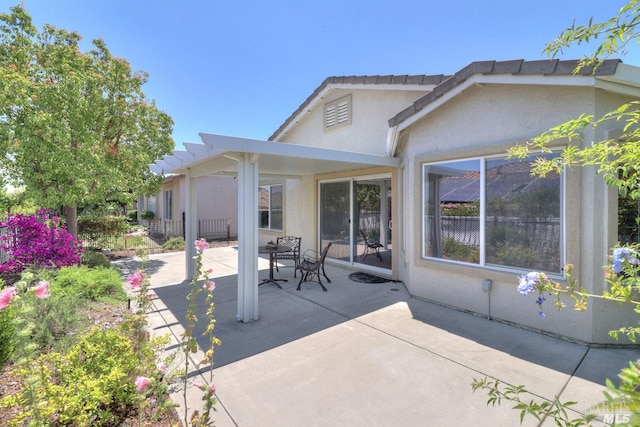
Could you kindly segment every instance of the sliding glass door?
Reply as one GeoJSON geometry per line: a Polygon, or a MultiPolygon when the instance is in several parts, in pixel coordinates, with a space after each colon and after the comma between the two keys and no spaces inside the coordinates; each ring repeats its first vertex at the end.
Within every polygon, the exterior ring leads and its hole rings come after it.
{"type": "Polygon", "coordinates": [[[333,243],[327,256],[340,263],[359,264],[370,269],[390,270],[392,265],[392,221],[391,176],[387,174],[334,181],[321,182],[319,189],[319,218],[321,247],[325,247],[328,242],[333,243]]]}

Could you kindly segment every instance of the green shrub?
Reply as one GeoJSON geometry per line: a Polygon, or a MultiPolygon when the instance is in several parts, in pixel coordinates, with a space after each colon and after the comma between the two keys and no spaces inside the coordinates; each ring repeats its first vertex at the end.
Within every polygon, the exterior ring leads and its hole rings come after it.
{"type": "Polygon", "coordinates": [[[127,216],[130,222],[136,222],[138,218],[137,217],[138,210],[130,210],[127,212],[127,216]]]}
{"type": "Polygon", "coordinates": [[[90,250],[86,250],[81,256],[81,264],[91,268],[99,267],[110,268],[111,264],[108,258],[101,252],[94,251],[90,250]]]}
{"type": "Polygon", "coordinates": [[[23,357],[30,359],[40,352],[47,352],[53,349],[65,348],[73,338],[73,334],[79,329],[82,319],[79,310],[84,307],[85,301],[74,295],[64,295],[52,294],[50,298],[44,299],[38,299],[30,292],[21,296],[20,303],[16,305],[16,320],[15,351],[12,360],[17,360],[23,357]]]}
{"type": "Polygon", "coordinates": [[[185,248],[185,242],[183,237],[173,237],[163,244],[162,248],[166,250],[184,250],[185,248]]]}
{"type": "Polygon", "coordinates": [[[15,326],[14,322],[15,316],[15,312],[13,306],[9,306],[0,311],[0,372],[11,358],[13,354],[15,342],[15,326]]]}
{"type": "Polygon", "coordinates": [[[122,286],[122,279],[119,273],[115,269],[102,267],[90,268],[86,266],[61,268],[51,282],[51,293],[63,295],[76,295],[82,298],[92,300],[99,300],[105,297],[113,297],[119,300],[126,300],[126,295],[122,286]]]}
{"type": "Polygon", "coordinates": [[[1,404],[5,406],[19,405],[22,409],[18,416],[9,422],[19,425],[28,419],[35,425],[47,425],[55,420],[56,425],[120,425],[124,417],[137,404],[138,396],[134,383],[135,378],[140,372],[140,357],[136,353],[132,340],[118,328],[98,329],[96,328],[81,336],[66,354],[55,352],[43,355],[19,372],[26,380],[24,388],[18,395],[5,397],[1,404]]]}
{"type": "Polygon", "coordinates": [[[155,213],[152,211],[146,210],[141,212],[141,218],[147,220],[153,220],[155,217],[155,213]]]}

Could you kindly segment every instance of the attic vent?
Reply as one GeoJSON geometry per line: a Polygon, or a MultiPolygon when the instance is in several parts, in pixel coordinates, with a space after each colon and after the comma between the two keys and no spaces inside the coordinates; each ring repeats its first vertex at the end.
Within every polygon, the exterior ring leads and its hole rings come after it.
{"type": "Polygon", "coordinates": [[[331,130],[351,124],[351,94],[344,97],[326,104],[325,103],[324,116],[324,130],[331,130]]]}

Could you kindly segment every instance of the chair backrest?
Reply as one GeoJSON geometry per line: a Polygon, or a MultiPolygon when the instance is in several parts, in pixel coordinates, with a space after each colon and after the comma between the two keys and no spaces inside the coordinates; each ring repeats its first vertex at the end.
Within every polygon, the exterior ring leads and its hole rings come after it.
{"type": "Polygon", "coordinates": [[[300,252],[301,241],[301,237],[289,236],[283,236],[277,238],[276,245],[291,248],[295,255],[300,252]]]}
{"type": "Polygon", "coordinates": [[[332,242],[329,242],[327,246],[323,249],[319,262],[321,264],[323,263],[328,252],[332,244],[332,242]]]}

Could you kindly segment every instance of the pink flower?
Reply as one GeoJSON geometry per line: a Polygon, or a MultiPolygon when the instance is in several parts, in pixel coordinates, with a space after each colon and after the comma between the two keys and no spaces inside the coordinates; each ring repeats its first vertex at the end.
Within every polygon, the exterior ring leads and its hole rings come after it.
{"type": "Polygon", "coordinates": [[[33,289],[35,294],[37,298],[43,299],[47,298],[50,296],[49,291],[49,282],[47,281],[39,281],[33,289]]]}
{"type": "Polygon", "coordinates": [[[164,374],[166,374],[167,367],[165,363],[159,363],[158,365],[157,363],[157,368],[164,374]]]}
{"type": "Polygon", "coordinates": [[[213,272],[213,268],[209,268],[207,271],[208,274],[212,274],[213,272]]]}
{"type": "Polygon", "coordinates": [[[144,274],[140,271],[138,271],[128,277],[127,282],[132,290],[137,290],[141,288],[143,283],[145,279],[144,274]]]}
{"type": "Polygon", "coordinates": [[[11,286],[2,290],[0,293],[0,310],[1,310],[8,306],[11,300],[17,295],[17,291],[15,286],[11,286]]]}
{"type": "Polygon", "coordinates": [[[211,292],[215,289],[216,286],[215,282],[211,280],[207,280],[203,285],[203,288],[206,289],[211,292]]]}
{"type": "Polygon", "coordinates": [[[208,388],[208,390],[210,394],[214,394],[216,390],[216,388],[214,384],[210,384],[208,388]]]}
{"type": "Polygon", "coordinates": [[[197,251],[202,252],[206,249],[207,249],[209,245],[205,239],[200,239],[195,241],[195,247],[197,251]]]}
{"type": "Polygon", "coordinates": [[[147,293],[147,297],[151,299],[156,298],[157,298],[157,294],[152,290],[147,293]]]}
{"type": "Polygon", "coordinates": [[[195,388],[196,386],[197,388],[202,390],[203,388],[203,383],[200,381],[195,381],[194,384],[195,388]]]}
{"type": "Polygon", "coordinates": [[[138,391],[141,391],[147,388],[150,382],[149,378],[141,376],[138,376],[135,381],[135,385],[138,391]]]}

